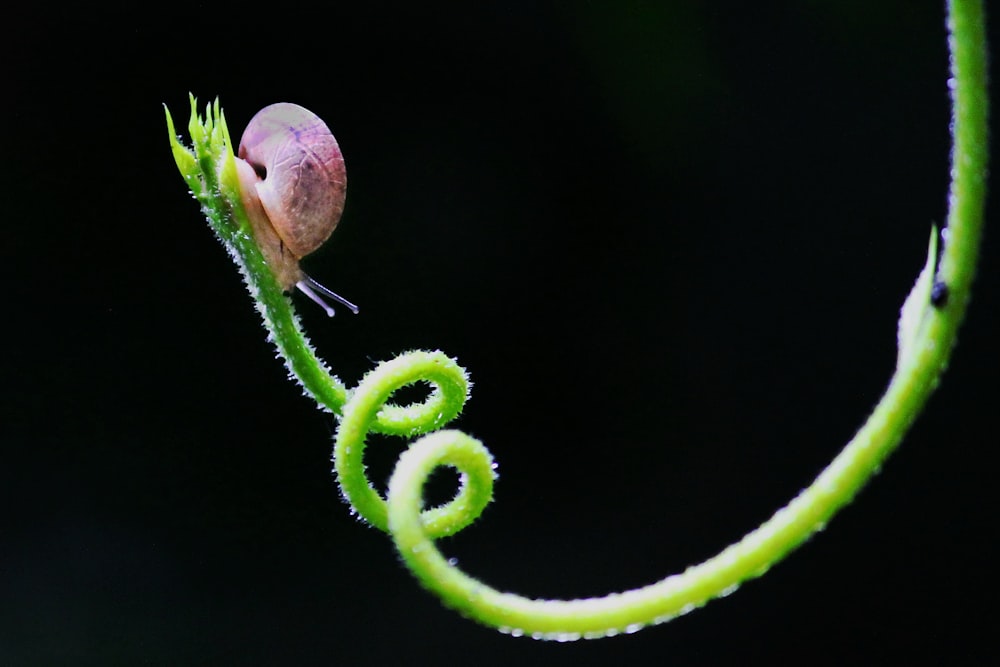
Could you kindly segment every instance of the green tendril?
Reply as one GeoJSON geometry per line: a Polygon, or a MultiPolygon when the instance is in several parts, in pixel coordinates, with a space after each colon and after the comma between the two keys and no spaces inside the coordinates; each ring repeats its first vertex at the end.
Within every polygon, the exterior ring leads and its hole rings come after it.
{"type": "Polygon", "coordinates": [[[449,606],[478,621],[514,635],[561,640],[601,637],[630,632],[676,617],[735,590],[743,582],[762,574],[820,528],[850,501],[896,447],[925,404],[945,368],[968,303],[982,228],[987,168],[987,106],[985,25],[981,0],[953,0],[947,4],[953,100],[953,145],[949,212],[939,254],[937,230],[932,231],[926,264],[901,310],[897,367],[886,391],[861,429],[813,483],[762,525],[708,560],[647,586],[598,598],[567,600],[538,600],[498,591],[462,572],[443,556],[433,540],[456,532],[477,519],[491,499],[496,464],[483,444],[458,430],[440,430],[460,413],[471,387],[465,370],[442,352],[409,352],[377,366],[350,392],[328,370],[309,344],[291,307],[256,245],[240,198],[231,141],[218,101],[209,105],[202,120],[191,96],[191,150],[180,145],[168,110],[167,121],[172,151],[179,169],[214,230],[239,266],[267,329],[293,376],[319,404],[340,417],[332,459],[345,500],[368,523],[390,533],[401,556],[418,580],[449,606]],[[399,457],[384,500],[366,477],[363,456],[369,432],[419,438],[399,457]],[[425,510],[422,491],[432,472],[442,465],[458,470],[461,486],[451,502],[425,510]],[[388,402],[395,390],[418,382],[433,387],[425,401],[403,407],[388,402]]]}
{"type": "MultiPolygon", "coordinates": [[[[469,385],[465,371],[443,353],[414,351],[381,364],[364,378],[345,407],[335,439],[334,464],[343,496],[356,512],[370,524],[384,531],[388,531],[386,502],[373,487],[365,473],[363,457],[367,432],[374,430],[393,435],[414,436],[440,429],[458,415],[468,396],[469,385]],[[435,388],[423,403],[404,407],[387,404],[388,397],[399,388],[422,381],[431,383],[435,388]]],[[[480,497],[463,483],[458,495],[451,503],[427,513],[423,519],[438,527],[427,531],[434,537],[452,534],[473,521],[484,508],[490,497],[490,493],[480,502],[472,502],[472,497],[480,497]]]]}

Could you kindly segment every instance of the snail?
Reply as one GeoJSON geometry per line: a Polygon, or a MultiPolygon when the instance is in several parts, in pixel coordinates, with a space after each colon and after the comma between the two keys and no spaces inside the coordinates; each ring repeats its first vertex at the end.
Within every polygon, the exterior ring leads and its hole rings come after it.
{"type": "Polygon", "coordinates": [[[330,237],[342,215],[346,193],[346,170],[338,143],[324,122],[317,116],[303,107],[288,102],[266,106],[253,117],[242,135],[236,161],[242,202],[250,221],[255,239],[282,289],[287,292],[296,287],[325,310],[328,316],[334,316],[334,309],[323,297],[339,302],[357,314],[357,306],[323,286],[302,271],[298,261],[317,249],[330,237]]]}

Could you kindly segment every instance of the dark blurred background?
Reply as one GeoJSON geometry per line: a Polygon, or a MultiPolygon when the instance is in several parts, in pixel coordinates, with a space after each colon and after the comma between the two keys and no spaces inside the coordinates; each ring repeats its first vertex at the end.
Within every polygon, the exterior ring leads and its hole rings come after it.
{"type": "MultiPolygon", "coordinates": [[[[710,556],[754,527],[809,483],[861,424],[893,372],[898,309],[923,263],[930,226],[945,217],[949,147],[943,2],[836,0],[677,2],[525,2],[398,5],[330,3],[317,13],[294,5],[227,13],[201,3],[114,13],[17,10],[5,20],[4,87],[3,395],[0,404],[0,665],[432,665],[782,664],[984,664],[995,651],[995,450],[997,438],[1000,246],[995,225],[987,234],[975,298],[950,369],[924,415],[878,477],[831,525],[763,578],[687,617],[628,637],[563,645],[506,637],[443,609],[401,566],[388,538],[355,522],[339,497],[329,462],[333,422],[287,381],[233,265],[213,237],[172,163],[161,105],[186,126],[189,90],[203,103],[219,95],[235,137],[258,108],[275,101],[299,102],[327,120],[346,154],[350,186],[345,216],[329,245],[304,263],[311,275],[362,305],[361,315],[328,319],[307,301],[295,298],[312,341],[341,378],[353,385],[375,363],[412,348],[441,348],[470,369],[476,389],[458,426],[485,441],[501,464],[495,500],[479,523],[443,545],[469,572],[502,589],[533,596],[581,597],[644,585],[710,556]]],[[[368,458],[374,479],[386,480],[402,443],[382,440],[368,458]]]]}

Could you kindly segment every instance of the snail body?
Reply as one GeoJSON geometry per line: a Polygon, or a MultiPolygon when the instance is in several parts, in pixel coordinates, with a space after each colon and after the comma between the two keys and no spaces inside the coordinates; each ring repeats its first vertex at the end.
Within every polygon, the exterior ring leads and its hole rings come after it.
{"type": "Polygon", "coordinates": [[[278,103],[265,107],[252,118],[241,138],[236,162],[243,205],[250,220],[255,239],[281,287],[288,292],[295,286],[332,316],[335,311],[322,297],[334,299],[357,313],[356,306],[319,284],[300,269],[299,261],[317,249],[330,237],[342,215],[346,193],[346,171],[339,145],[326,125],[319,117],[302,107],[291,103],[278,103]]]}

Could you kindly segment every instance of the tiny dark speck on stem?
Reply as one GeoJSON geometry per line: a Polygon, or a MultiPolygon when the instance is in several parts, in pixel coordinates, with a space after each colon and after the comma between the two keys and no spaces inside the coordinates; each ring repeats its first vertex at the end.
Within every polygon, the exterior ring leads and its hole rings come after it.
{"type": "Polygon", "coordinates": [[[936,308],[940,309],[944,307],[947,303],[949,295],[949,289],[946,283],[940,281],[936,281],[931,288],[930,299],[931,304],[936,308]]]}

